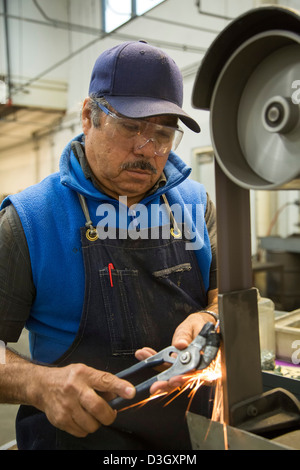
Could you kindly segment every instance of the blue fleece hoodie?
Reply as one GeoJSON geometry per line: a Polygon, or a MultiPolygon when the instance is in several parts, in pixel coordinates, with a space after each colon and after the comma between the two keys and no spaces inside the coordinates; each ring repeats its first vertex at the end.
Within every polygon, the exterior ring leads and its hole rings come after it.
{"type": "MultiPolygon", "coordinates": [[[[93,224],[99,227],[106,224],[119,226],[120,221],[125,225],[133,221],[125,205],[100,192],[84,175],[77,159],[72,150],[70,142],[63,151],[60,162],[60,171],[49,176],[41,182],[5,199],[2,208],[11,203],[15,206],[23,226],[28,245],[31,260],[33,280],[36,288],[36,295],[26,327],[30,332],[30,346],[32,358],[42,362],[51,363],[63,354],[73,341],[78,330],[84,300],[85,280],[79,228],[84,226],[86,221],[80,205],[77,193],[83,194],[86,199],[93,224]],[[110,212],[114,217],[107,217],[107,207],[114,207],[115,211],[110,212]],[[125,211],[126,217],[119,217],[125,211]]],[[[187,179],[191,171],[176,154],[171,153],[164,170],[167,180],[167,184],[139,203],[148,209],[148,217],[139,217],[140,226],[159,221],[162,225],[170,220],[167,211],[161,209],[162,202],[161,195],[165,192],[171,209],[181,207],[183,212],[183,220],[188,226],[194,238],[187,249],[194,249],[202,274],[205,289],[208,290],[211,259],[210,243],[204,220],[206,205],[206,193],[203,185],[187,179]]],[[[73,139],[81,142],[84,136],[80,135],[73,139]]]]}

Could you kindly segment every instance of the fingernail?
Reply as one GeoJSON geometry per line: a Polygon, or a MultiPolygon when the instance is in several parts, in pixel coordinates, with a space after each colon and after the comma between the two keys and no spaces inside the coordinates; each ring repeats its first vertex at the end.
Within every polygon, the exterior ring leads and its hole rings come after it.
{"type": "Polygon", "coordinates": [[[177,347],[180,349],[186,349],[184,348],[188,347],[188,343],[186,339],[178,339],[176,344],[176,348],[177,347]]]}
{"type": "Polygon", "coordinates": [[[126,387],[125,392],[125,393],[128,398],[132,398],[135,394],[135,388],[131,387],[126,387]]]}

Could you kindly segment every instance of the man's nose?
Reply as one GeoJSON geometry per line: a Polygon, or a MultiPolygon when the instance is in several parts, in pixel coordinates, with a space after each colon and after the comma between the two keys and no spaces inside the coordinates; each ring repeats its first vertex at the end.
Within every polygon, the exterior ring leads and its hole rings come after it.
{"type": "Polygon", "coordinates": [[[142,153],[144,156],[149,157],[153,157],[156,153],[156,144],[154,139],[152,138],[148,138],[143,136],[139,136],[135,144],[134,149],[135,153],[142,153]]]}

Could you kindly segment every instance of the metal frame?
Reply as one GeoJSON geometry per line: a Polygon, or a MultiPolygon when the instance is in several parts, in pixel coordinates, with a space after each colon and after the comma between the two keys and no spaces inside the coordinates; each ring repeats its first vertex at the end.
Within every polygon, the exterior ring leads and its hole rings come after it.
{"type": "Polygon", "coordinates": [[[225,430],[223,424],[212,422],[202,416],[189,413],[187,417],[192,447],[195,450],[223,450],[228,448],[232,450],[257,450],[294,449],[293,444],[299,445],[299,433],[286,440],[286,433],[300,428],[300,403],[294,395],[287,391],[279,388],[263,393],[262,375],[260,357],[257,291],[252,286],[250,212],[250,196],[249,191],[238,186],[228,179],[215,161],[218,253],[218,274],[220,323],[222,339],[222,380],[225,430]],[[285,439],[284,444],[280,441],[281,435],[285,439]],[[276,436],[278,441],[270,439],[276,436]]]}
{"type": "Polygon", "coordinates": [[[260,360],[257,296],[256,290],[252,288],[250,209],[249,191],[238,186],[230,180],[222,171],[215,161],[217,222],[219,307],[222,342],[222,366],[225,420],[227,424],[231,422],[230,411],[232,406],[253,396],[261,394],[263,390],[262,384],[260,360]]]}
{"type": "Polygon", "coordinates": [[[266,436],[283,433],[290,429],[299,428],[300,424],[300,403],[292,394],[282,389],[276,389],[263,393],[262,375],[260,358],[259,330],[257,300],[257,290],[252,287],[250,195],[249,190],[239,187],[224,174],[216,161],[215,165],[216,181],[216,196],[217,218],[219,307],[222,342],[222,369],[224,401],[224,419],[227,424],[259,435],[266,436]]]}

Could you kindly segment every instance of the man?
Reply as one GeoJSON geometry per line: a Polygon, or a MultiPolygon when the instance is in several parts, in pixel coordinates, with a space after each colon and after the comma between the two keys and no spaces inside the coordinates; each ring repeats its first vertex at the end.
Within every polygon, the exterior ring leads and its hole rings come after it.
{"type": "MultiPolygon", "coordinates": [[[[174,61],[162,51],[143,42],[127,42],[106,51],[97,59],[92,73],[89,94],[82,107],[82,134],[67,145],[61,157],[59,173],[51,175],[42,182],[6,199],[2,205],[1,219],[1,307],[0,338],[7,342],[16,341],[24,324],[30,333],[31,362],[7,350],[5,363],[0,370],[0,402],[22,403],[17,419],[17,440],[19,449],[185,449],[190,445],[184,415],[187,398],[175,400],[173,405],[163,408],[161,403],[149,404],[141,410],[115,412],[108,403],[114,397],[132,398],[135,393],[134,382],[120,379],[115,374],[141,359],[172,343],[181,350],[193,340],[207,321],[215,322],[217,295],[215,275],[214,209],[202,185],[186,179],[191,172],[174,152],[181,139],[182,131],[177,124],[178,118],[196,133],[200,131],[198,124],[182,110],[182,77],[174,61]]],[[[199,412],[208,413],[208,396],[203,391],[199,412]]],[[[150,389],[167,388],[168,384],[157,383],[150,389]]]]}

